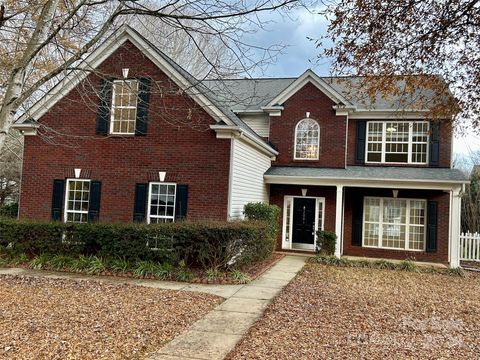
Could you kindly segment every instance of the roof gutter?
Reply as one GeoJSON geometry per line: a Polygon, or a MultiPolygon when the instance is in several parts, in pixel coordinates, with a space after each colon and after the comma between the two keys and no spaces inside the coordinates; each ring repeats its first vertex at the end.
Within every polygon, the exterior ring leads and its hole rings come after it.
{"type": "Polygon", "coordinates": [[[22,135],[27,136],[33,136],[37,135],[37,129],[41,126],[37,123],[12,123],[11,128],[19,131],[22,135]]]}
{"type": "Polygon", "coordinates": [[[242,139],[254,147],[272,158],[276,157],[278,155],[278,151],[274,150],[272,147],[238,126],[228,125],[211,125],[210,128],[216,132],[216,138],[223,139],[240,138],[242,139]]]}

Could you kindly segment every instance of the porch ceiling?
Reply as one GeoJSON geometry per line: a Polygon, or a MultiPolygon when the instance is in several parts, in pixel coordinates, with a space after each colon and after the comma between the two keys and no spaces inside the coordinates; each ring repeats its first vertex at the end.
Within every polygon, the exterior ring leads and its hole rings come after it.
{"type": "Polygon", "coordinates": [[[460,187],[464,184],[469,183],[466,177],[459,169],[441,168],[425,168],[358,166],[352,166],[344,168],[288,167],[276,167],[269,168],[264,176],[266,182],[272,184],[324,185],[325,186],[336,186],[340,185],[358,187],[409,188],[414,188],[448,190],[460,187]]]}

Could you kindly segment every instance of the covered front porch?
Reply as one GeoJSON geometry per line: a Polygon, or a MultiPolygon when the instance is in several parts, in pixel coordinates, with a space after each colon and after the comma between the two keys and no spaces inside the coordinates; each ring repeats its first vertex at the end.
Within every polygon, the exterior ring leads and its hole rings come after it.
{"type": "Polygon", "coordinates": [[[370,167],[350,167],[346,169],[305,168],[287,167],[272,167],[265,174],[265,180],[270,186],[270,203],[278,205],[282,209],[281,230],[277,245],[277,250],[298,251],[315,251],[316,230],[334,231],[337,236],[335,255],[396,259],[407,259],[430,262],[447,263],[454,267],[459,266],[458,251],[458,243],[460,228],[461,191],[466,180],[458,170],[451,169],[370,167]]]}

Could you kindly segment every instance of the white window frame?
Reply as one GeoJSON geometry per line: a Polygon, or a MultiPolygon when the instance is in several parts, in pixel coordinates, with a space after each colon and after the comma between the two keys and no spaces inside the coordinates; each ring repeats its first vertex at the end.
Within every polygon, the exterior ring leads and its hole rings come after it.
{"type": "MultiPolygon", "coordinates": [[[[369,196],[364,198],[363,202],[362,237],[362,247],[401,251],[422,252],[426,251],[427,216],[427,200],[423,199],[407,198],[399,198],[379,197],[369,196]],[[383,208],[384,200],[402,200],[406,201],[406,215],[405,224],[399,224],[401,225],[405,225],[405,248],[399,248],[382,246],[383,244],[383,228],[384,224],[383,219],[383,208]],[[419,201],[424,203],[425,209],[424,222],[423,226],[424,228],[423,249],[411,249],[409,241],[410,229],[410,218],[411,202],[413,201],[419,201]],[[365,215],[366,213],[365,208],[367,199],[380,199],[379,220],[379,231],[378,246],[368,245],[365,244],[365,215]]],[[[417,227],[420,225],[414,224],[411,226],[417,227]]]]}
{"type": "MultiPolygon", "coordinates": [[[[315,218],[315,222],[314,226],[315,230],[315,235],[313,247],[310,251],[315,251],[316,241],[317,243],[317,237],[316,232],[320,230],[324,230],[325,220],[325,197],[299,196],[292,196],[288,195],[284,197],[283,215],[282,230],[282,249],[292,249],[293,221],[293,208],[295,198],[309,198],[316,199],[315,218]],[[287,208],[290,204],[290,209],[288,213],[287,208]],[[322,209],[321,218],[320,217],[320,208],[322,209]],[[321,225],[319,229],[319,223],[321,220],[321,225]],[[287,234],[287,228],[289,229],[287,234]]],[[[298,250],[307,250],[305,249],[295,249],[298,250]]]]}
{"type": "MultiPolygon", "coordinates": [[[[382,163],[387,164],[407,164],[424,165],[428,164],[429,160],[430,125],[428,121],[405,121],[390,120],[386,121],[367,121],[366,128],[365,163],[380,164],[382,163]],[[387,130],[386,123],[408,123],[409,132],[408,137],[408,145],[407,162],[389,162],[385,161],[386,151],[386,134],[387,130]],[[412,162],[413,136],[413,123],[422,123],[427,124],[427,130],[426,153],[425,162],[412,162]],[[368,134],[369,132],[369,124],[376,124],[382,124],[382,142],[381,161],[368,161],[368,149],[370,143],[379,143],[375,141],[370,142],[368,134]]],[[[415,144],[420,144],[419,142],[415,142],[415,144]]]]}
{"type": "MultiPolygon", "coordinates": [[[[86,214],[87,218],[87,224],[88,222],[88,215],[90,203],[91,187],[91,181],[92,180],[88,179],[67,178],[66,181],[66,187],[64,205],[64,222],[67,223],[67,217],[68,213],[77,214],[75,213],[86,214]],[[85,212],[85,210],[68,210],[69,193],[70,189],[70,182],[76,181],[89,182],[89,193],[88,208],[85,212]]],[[[79,223],[75,221],[71,223],[79,223]]]]}
{"type": "MultiPolygon", "coordinates": [[[[110,114],[110,134],[115,135],[135,135],[136,122],[138,103],[138,95],[139,83],[138,79],[123,79],[121,80],[114,80],[112,87],[112,94],[110,114]],[[125,106],[115,105],[115,84],[122,83],[132,83],[130,82],[135,81],[137,85],[137,96],[135,96],[135,106],[125,106]],[[123,132],[119,131],[119,132],[114,131],[114,123],[119,122],[128,121],[126,120],[121,120],[115,119],[115,109],[125,109],[129,110],[133,109],[135,110],[133,132],[123,132]]],[[[131,89],[131,85],[127,86],[131,89]]]]}
{"type": "Polygon", "coordinates": [[[305,118],[299,121],[298,121],[295,127],[294,140],[294,160],[298,160],[313,161],[319,160],[319,155],[320,145],[319,147],[320,139],[320,127],[319,122],[315,120],[310,118],[305,118]],[[297,137],[298,128],[301,123],[305,121],[305,120],[309,120],[315,122],[318,128],[318,134],[316,146],[316,157],[314,158],[307,158],[297,157],[297,141],[298,135],[297,137]]]}
{"type": "Polygon", "coordinates": [[[177,184],[175,183],[159,182],[150,182],[149,184],[148,199],[147,221],[148,224],[150,224],[152,218],[165,219],[171,219],[173,223],[174,221],[175,223],[176,202],[177,190],[177,184]],[[166,216],[168,215],[163,216],[151,215],[151,201],[152,189],[153,185],[161,185],[174,186],[174,201],[173,212],[173,216],[166,216]]]}

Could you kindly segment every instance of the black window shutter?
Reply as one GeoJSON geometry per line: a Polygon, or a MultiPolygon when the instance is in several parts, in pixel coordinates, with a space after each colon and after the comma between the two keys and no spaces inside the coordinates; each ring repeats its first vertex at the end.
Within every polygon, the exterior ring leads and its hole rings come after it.
{"type": "Polygon", "coordinates": [[[437,233],[438,211],[438,201],[428,201],[427,208],[427,235],[426,252],[437,252],[437,233]]]}
{"type": "Polygon", "coordinates": [[[111,104],[112,98],[112,88],[113,84],[112,80],[103,79],[100,86],[99,104],[97,118],[96,133],[105,135],[108,134],[108,130],[110,111],[111,104]]]}
{"type": "Polygon", "coordinates": [[[357,196],[353,198],[352,209],[352,221],[353,219],[352,228],[352,246],[362,246],[363,226],[363,197],[357,196]]]}
{"type": "Polygon", "coordinates": [[[365,162],[365,156],[366,134],[366,121],[357,121],[356,138],[356,149],[355,162],[358,164],[364,164],[365,162]]]}
{"type": "Polygon", "coordinates": [[[146,207],[148,188],[148,184],[141,183],[137,183],[135,189],[134,209],[133,220],[135,222],[142,222],[145,220],[146,212],[146,207]]]}
{"type": "Polygon", "coordinates": [[[55,179],[53,185],[52,208],[52,220],[57,221],[61,221],[62,217],[62,212],[64,195],[65,181],[66,180],[55,179]]]}
{"type": "Polygon", "coordinates": [[[139,81],[138,88],[137,112],[136,121],[135,135],[144,136],[147,134],[148,118],[148,113],[150,93],[150,78],[141,78],[137,80],[139,81]]]}
{"type": "Polygon", "coordinates": [[[181,220],[186,218],[187,216],[188,202],[188,185],[177,185],[176,195],[175,212],[175,221],[181,220]]]}
{"type": "Polygon", "coordinates": [[[90,222],[94,222],[98,221],[99,217],[100,204],[101,192],[101,182],[99,181],[91,181],[90,186],[89,208],[88,213],[88,221],[90,222]]]}
{"type": "Polygon", "coordinates": [[[439,133],[440,129],[440,123],[437,121],[431,121],[430,124],[431,134],[430,132],[429,154],[429,165],[433,167],[438,167],[439,165],[440,147],[439,149],[440,143],[439,139],[440,135],[439,133]]]}

